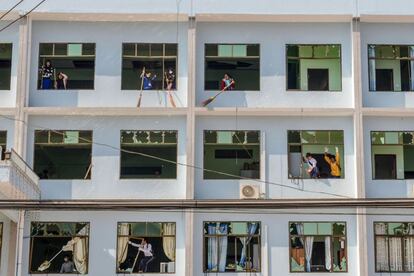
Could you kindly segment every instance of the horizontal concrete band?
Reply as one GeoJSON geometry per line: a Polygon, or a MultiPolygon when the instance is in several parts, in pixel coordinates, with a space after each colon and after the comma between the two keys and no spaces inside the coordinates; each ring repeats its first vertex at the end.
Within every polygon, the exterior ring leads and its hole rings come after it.
{"type": "Polygon", "coordinates": [[[329,207],[340,208],[414,208],[414,199],[291,199],[269,200],[144,200],[138,199],[136,200],[0,200],[0,209],[21,209],[68,210],[74,210],[78,209],[85,210],[103,210],[126,209],[214,209],[218,208],[229,209],[238,209],[242,208],[251,209],[292,209],[315,208],[325,208],[329,207]]]}

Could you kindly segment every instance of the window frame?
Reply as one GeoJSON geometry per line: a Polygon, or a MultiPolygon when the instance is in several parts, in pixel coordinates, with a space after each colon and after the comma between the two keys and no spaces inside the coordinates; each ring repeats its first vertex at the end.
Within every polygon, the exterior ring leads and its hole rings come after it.
{"type": "MultiPolygon", "coordinates": [[[[36,87],[36,91],[42,93],[40,92],[63,91],[69,92],[84,91],[96,91],[96,71],[97,43],[95,42],[39,42],[38,49],[38,61],[37,59],[38,65],[37,69],[36,87]],[[94,46],[94,50],[95,54],[91,55],[73,56],[74,57],[86,57],[93,58],[94,63],[93,72],[93,87],[85,89],[73,89],[69,88],[63,90],[54,88],[50,89],[41,89],[39,86],[39,82],[42,79],[38,71],[41,67],[40,60],[43,58],[44,61],[51,58],[58,58],[71,57],[67,55],[54,55],[56,54],[48,55],[40,55],[40,48],[42,44],[53,44],[53,53],[55,50],[55,45],[58,44],[68,45],[73,44],[81,44],[82,46],[85,44],[91,44],[94,46]]],[[[57,75],[56,69],[57,68],[53,66],[55,70],[55,75],[57,75]]],[[[69,78],[70,81],[70,75],[69,78]]]]}
{"type": "MultiPolygon", "coordinates": [[[[147,238],[162,237],[160,238],[167,237],[173,237],[175,240],[175,256],[177,259],[177,222],[175,221],[133,221],[135,222],[129,221],[119,221],[117,222],[116,243],[116,247],[115,266],[116,266],[115,270],[115,274],[129,274],[134,275],[141,274],[143,273],[132,273],[134,272],[128,273],[124,271],[120,271],[118,265],[118,252],[119,238],[122,237],[133,237],[137,238],[139,236],[127,235],[119,235],[119,226],[122,224],[128,224],[130,225],[136,223],[145,223],[147,228],[149,223],[153,223],[168,224],[170,223],[175,225],[175,235],[171,235],[151,236],[142,236],[147,238]]],[[[174,272],[146,272],[143,274],[176,274],[177,272],[177,260],[173,261],[175,262],[174,272]]],[[[136,266],[138,265],[137,263],[136,266]]]]}
{"type": "MultiPolygon", "coordinates": [[[[342,54],[343,52],[342,47],[342,43],[327,43],[315,44],[307,43],[303,44],[301,43],[297,44],[289,43],[285,45],[285,91],[288,92],[309,92],[316,93],[320,92],[324,93],[329,92],[333,93],[338,92],[343,92],[343,77],[342,70],[343,72],[342,65],[342,54]],[[300,61],[301,59],[324,60],[339,60],[340,87],[341,86],[339,90],[331,90],[333,89],[325,90],[314,90],[292,89],[288,89],[288,68],[289,60],[291,59],[295,59],[300,61]],[[339,46],[340,53],[340,57],[338,58],[318,58],[312,57],[312,58],[290,57],[288,55],[288,47],[291,46],[339,46]]],[[[311,54],[314,55],[314,53],[311,54]]]]}
{"type": "Polygon", "coordinates": [[[1,41],[0,46],[2,45],[9,46],[11,51],[10,60],[10,68],[9,72],[10,74],[9,85],[8,89],[0,89],[0,93],[6,91],[11,91],[12,87],[12,80],[13,58],[13,43],[11,42],[2,42],[1,41]]]}
{"type": "Polygon", "coordinates": [[[255,90],[239,89],[237,85],[237,79],[235,79],[236,82],[235,87],[237,88],[227,91],[234,92],[262,92],[261,88],[262,86],[261,81],[262,77],[261,72],[262,74],[261,61],[261,44],[259,43],[231,43],[225,42],[227,43],[207,42],[209,43],[204,43],[203,52],[204,69],[204,73],[203,88],[204,92],[215,92],[220,91],[220,88],[214,89],[206,89],[206,83],[207,77],[206,79],[207,71],[207,62],[208,58],[212,59],[213,58],[219,59],[220,57],[221,56],[207,56],[206,53],[206,49],[207,45],[214,45],[218,47],[218,46],[223,45],[228,45],[235,46],[246,45],[246,47],[250,45],[253,46],[258,46],[259,54],[258,56],[235,57],[221,57],[221,58],[234,59],[258,59],[259,69],[259,78],[258,82],[259,86],[258,89],[255,90]]]}
{"type": "MultiPolygon", "coordinates": [[[[371,79],[370,68],[370,60],[406,60],[411,61],[411,59],[414,63],[414,58],[410,59],[411,58],[396,58],[398,57],[390,58],[370,58],[369,55],[369,51],[370,47],[375,46],[375,47],[380,46],[403,47],[414,47],[414,43],[412,44],[373,44],[367,43],[367,58],[368,78],[368,91],[373,93],[377,92],[384,93],[407,93],[414,92],[414,90],[409,89],[411,90],[403,91],[404,90],[399,91],[391,90],[393,91],[376,90],[372,90],[370,86],[371,79]]],[[[411,82],[414,82],[414,72],[411,72],[411,82]]]]}
{"type": "Polygon", "coordinates": [[[228,221],[218,220],[220,221],[209,220],[207,221],[203,220],[202,225],[202,245],[203,243],[202,250],[202,270],[204,274],[212,274],[231,273],[235,274],[236,273],[261,273],[262,271],[262,221],[246,221],[232,220],[228,221]],[[212,237],[224,237],[222,236],[231,237],[242,237],[246,236],[249,237],[249,235],[220,235],[218,234],[214,235],[204,234],[205,225],[208,223],[230,223],[228,224],[235,223],[259,223],[259,234],[252,235],[252,239],[257,237],[259,248],[259,264],[260,266],[258,271],[226,271],[222,272],[216,271],[209,271],[205,269],[206,267],[206,245],[205,238],[212,237]]]}
{"type": "MultiPolygon", "coordinates": [[[[315,180],[311,178],[304,178],[303,175],[303,171],[301,177],[291,177],[290,174],[289,160],[290,148],[291,145],[297,146],[301,146],[301,152],[302,158],[304,155],[303,149],[302,145],[304,145],[302,142],[300,144],[296,143],[290,143],[289,140],[289,132],[292,132],[299,131],[300,133],[305,132],[342,132],[343,139],[343,143],[341,144],[329,144],[313,143],[310,145],[322,145],[320,146],[336,145],[343,146],[344,154],[344,156],[341,161],[341,173],[344,177],[336,178],[330,178],[332,177],[324,178],[318,178],[320,179],[324,179],[331,180],[336,179],[343,180],[346,178],[345,175],[345,131],[342,129],[338,129],[320,130],[322,129],[316,130],[302,129],[298,130],[292,129],[288,129],[287,132],[287,153],[288,175],[288,179],[297,180],[295,179],[308,180],[315,180]]],[[[305,144],[305,145],[309,145],[310,144],[305,144]]]]}
{"type": "MultiPolygon", "coordinates": [[[[151,181],[155,180],[159,181],[166,180],[177,180],[179,171],[178,159],[179,153],[178,155],[179,150],[178,145],[179,131],[177,130],[146,130],[142,129],[136,130],[131,130],[121,129],[120,132],[120,152],[119,159],[120,157],[119,164],[119,180],[124,181],[132,181],[136,180],[143,181],[147,180],[151,181]],[[176,136],[176,144],[175,142],[176,150],[176,158],[174,162],[175,162],[175,178],[123,178],[121,177],[122,167],[122,158],[121,160],[123,150],[122,145],[123,145],[122,140],[122,133],[127,131],[136,132],[144,131],[142,132],[175,132],[176,136]]],[[[152,144],[155,146],[161,144],[152,144]]]]}
{"type": "MultiPolygon", "coordinates": [[[[240,178],[205,178],[205,174],[206,170],[210,170],[205,168],[205,144],[206,146],[205,140],[205,136],[207,131],[222,132],[258,132],[258,143],[245,144],[241,143],[235,145],[242,145],[240,146],[246,145],[250,145],[254,146],[258,144],[259,148],[259,161],[260,165],[259,170],[259,178],[253,180],[260,180],[263,173],[261,168],[262,162],[261,158],[262,152],[262,130],[231,130],[221,129],[217,130],[217,129],[213,130],[209,129],[204,129],[203,132],[202,144],[203,146],[202,151],[203,149],[203,180],[212,181],[222,181],[243,180],[244,178],[240,176],[238,177],[240,178]]],[[[232,144],[227,144],[230,145],[234,145],[232,144]]]]}
{"type": "MultiPolygon", "coordinates": [[[[348,249],[348,226],[346,221],[288,221],[289,245],[288,263],[289,267],[289,272],[297,274],[298,273],[304,273],[308,274],[309,273],[348,273],[349,268],[348,249]],[[308,272],[304,271],[292,271],[291,262],[292,254],[291,256],[292,250],[292,245],[291,243],[292,237],[329,237],[331,238],[331,271],[312,271],[308,272]],[[292,235],[290,232],[290,228],[291,224],[297,224],[299,223],[303,224],[306,223],[316,223],[314,224],[323,223],[330,223],[332,228],[334,224],[345,224],[345,235],[334,235],[332,230],[332,235],[292,235]],[[333,248],[332,244],[334,238],[341,238],[345,238],[345,247],[346,269],[343,271],[333,271],[333,248]]],[[[303,243],[303,250],[305,250],[305,246],[303,243]]]]}
{"type": "Polygon", "coordinates": [[[61,238],[86,237],[87,241],[87,270],[85,274],[86,275],[90,274],[89,273],[90,257],[90,251],[91,223],[86,221],[31,221],[30,224],[30,238],[29,243],[30,241],[29,252],[29,257],[28,264],[29,262],[28,273],[29,275],[34,274],[44,274],[48,275],[52,274],[65,275],[63,274],[74,275],[80,275],[80,273],[78,272],[66,273],[56,273],[58,272],[47,273],[40,271],[31,271],[32,267],[33,243],[33,239],[37,237],[34,236],[32,236],[32,229],[33,225],[37,223],[50,224],[65,224],[63,223],[72,224],[85,224],[85,226],[88,226],[88,234],[86,235],[61,236],[38,236],[38,237],[61,238]]]}
{"type": "MultiPolygon", "coordinates": [[[[371,129],[369,138],[370,138],[370,146],[371,172],[371,176],[372,180],[383,181],[399,181],[410,180],[410,178],[398,178],[398,174],[396,172],[396,177],[395,179],[391,179],[375,178],[375,171],[374,173],[375,163],[373,150],[373,146],[377,146],[381,147],[386,146],[402,146],[400,147],[409,146],[413,146],[414,148],[414,143],[412,144],[405,144],[402,139],[401,143],[393,144],[385,144],[387,143],[381,144],[373,144],[373,133],[397,133],[402,134],[407,132],[412,133],[414,134],[414,129],[413,131],[405,130],[392,130],[388,131],[380,130],[372,130],[371,129]]],[[[390,153],[389,155],[395,155],[390,153]]],[[[408,92],[410,91],[406,91],[404,92],[408,92]]],[[[404,158],[404,154],[403,152],[403,156],[404,158]]]]}
{"type": "MultiPolygon", "coordinates": [[[[151,45],[158,44],[162,45],[163,49],[163,56],[155,56],[154,60],[158,59],[162,59],[163,72],[166,72],[164,57],[175,57],[175,87],[171,91],[175,92],[179,90],[179,67],[179,43],[169,42],[159,42],[154,43],[150,42],[122,42],[121,55],[121,74],[120,91],[139,91],[139,89],[122,89],[123,82],[122,80],[123,64],[125,56],[130,57],[135,59],[144,58],[151,60],[152,56],[151,55],[147,56],[138,56],[137,51],[138,45],[141,44],[148,45],[151,52],[151,45]],[[134,44],[135,50],[135,56],[124,55],[124,44],[134,44]],[[167,44],[175,45],[177,53],[176,56],[165,56],[166,48],[167,44]]],[[[165,88],[165,77],[163,73],[162,78],[162,89],[155,89],[147,90],[144,92],[159,91],[167,91],[167,88],[165,88]]],[[[137,78],[139,81],[139,76],[137,78]]]]}
{"type": "MultiPolygon", "coordinates": [[[[87,178],[61,179],[59,178],[55,179],[51,178],[45,179],[46,178],[39,179],[42,181],[46,181],[50,180],[55,181],[70,181],[74,180],[83,181],[91,181],[92,179],[93,162],[93,135],[94,131],[92,129],[90,130],[85,130],[63,129],[56,130],[58,129],[46,129],[44,130],[40,129],[36,129],[34,130],[33,141],[33,158],[32,162],[33,166],[33,170],[35,167],[35,161],[36,157],[35,153],[36,149],[36,145],[42,144],[47,145],[47,144],[56,145],[65,145],[65,143],[36,143],[36,132],[48,131],[48,139],[50,142],[50,137],[52,132],[59,133],[57,134],[63,133],[62,134],[68,131],[86,132],[90,132],[91,134],[91,142],[89,143],[78,143],[76,144],[86,145],[90,145],[90,162],[91,166],[90,170],[88,174],[90,178],[87,178]]],[[[70,145],[74,145],[72,144],[67,144],[70,145]]]]}
{"type": "Polygon", "coordinates": [[[395,235],[392,235],[388,234],[389,230],[389,223],[401,223],[401,224],[405,223],[409,223],[413,224],[414,222],[406,221],[402,222],[400,221],[373,221],[373,227],[374,251],[374,261],[375,273],[388,273],[392,274],[397,273],[413,273],[414,271],[414,270],[410,271],[408,271],[404,270],[405,258],[405,254],[403,238],[410,237],[414,238],[414,234],[410,235],[408,234],[399,236],[394,234],[395,235]],[[401,257],[403,270],[401,271],[393,271],[391,270],[390,261],[390,252],[389,239],[390,237],[394,237],[401,238],[401,257]],[[377,270],[377,237],[381,237],[386,238],[387,242],[388,249],[387,256],[389,270],[387,271],[383,271],[377,270]],[[382,223],[387,225],[387,234],[376,234],[375,228],[376,224],[380,224],[382,223]]]}
{"type": "MultiPolygon", "coordinates": [[[[5,154],[3,153],[7,151],[7,137],[8,131],[6,130],[0,130],[0,137],[3,133],[5,136],[4,135],[5,139],[5,143],[1,143],[1,140],[0,143],[0,147],[3,147],[3,152],[0,151],[0,161],[3,160],[3,155],[5,154]]],[[[1,251],[1,246],[0,249],[1,251]]]]}
{"type": "Polygon", "coordinates": [[[4,231],[4,225],[3,221],[0,221],[0,269],[1,267],[2,256],[3,251],[4,231]]]}

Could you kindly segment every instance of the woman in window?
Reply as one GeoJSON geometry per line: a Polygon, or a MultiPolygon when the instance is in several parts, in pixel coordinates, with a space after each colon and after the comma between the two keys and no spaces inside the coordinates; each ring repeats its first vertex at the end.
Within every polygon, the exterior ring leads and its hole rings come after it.
{"type": "Polygon", "coordinates": [[[153,88],[152,81],[156,79],[157,76],[155,74],[153,77],[151,72],[147,72],[144,67],[140,76],[140,79],[141,77],[143,83],[142,84],[142,89],[145,90],[152,90],[153,88]]]}
{"type": "Polygon", "coordinates": [[[59,72],[57,77],[56,84],[56,89],[66,90],[67,88],[67,84],[68,76],[62,72],[59,72]]]}
{"type": "Polygon", "coordinates": [[[311,153],[306,153],[306,157],[303,157],[303,162],[308,164],[308,167],[307,172],[311,178],[319,178],[319,169],[317,166],[317,160],[312,157],[311,153]]]}
{"type": "Polygon", "coordinates": [[[336,153],[335,155],[329,154],[328,152],[329,150],[326,146],[325,151],[324,158],[326,162],[330,165],[330,170],[331,178],[339,178],[341,177],[341,173],[340,158],[339,151],[338,147],[335,147],[336,153]]]}
{"type": "Polygon", "coordinates": [[[41,76],[41,89],[52,89],[53,87],[53,80],[55,73],[55,69],[53,68],[50,60],[47,60],[45,64],[39,69],[41,76]]]}
{"type": "Polygon", "coordinates": [[[235,88],[235,80],[227,73],[225,73],[223,79],[221,80],[221,84],[220,88],[222,91],[227,90],[234,90],[235,88]]]}

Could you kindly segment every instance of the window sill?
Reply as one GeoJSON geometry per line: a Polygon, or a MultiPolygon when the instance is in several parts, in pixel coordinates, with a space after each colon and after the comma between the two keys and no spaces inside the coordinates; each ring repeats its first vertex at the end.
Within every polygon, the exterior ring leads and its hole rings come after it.
{"type": "Polygon", "coordinates": [[[369,90],[370,93],[414,93],[414,91],[410,90],[411,91],[377,91],[369,90]]]}
{"type": "Polygon", "coordinates": [[[286,92],[303,92],[320,93],[340,93],[344,91],[342,90],[286,90],[286,92]]]}

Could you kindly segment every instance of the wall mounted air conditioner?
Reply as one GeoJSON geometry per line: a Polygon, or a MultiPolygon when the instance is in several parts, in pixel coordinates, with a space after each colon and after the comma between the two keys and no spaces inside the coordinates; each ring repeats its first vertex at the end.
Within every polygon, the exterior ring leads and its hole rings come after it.
{"type": "Polygon", "coordinates": [[[260,190],[260,186],[259,184],[247,183],[241,183],[240,186],[240,199],[259,199],[261,196],[260,190]]]}

